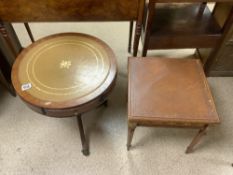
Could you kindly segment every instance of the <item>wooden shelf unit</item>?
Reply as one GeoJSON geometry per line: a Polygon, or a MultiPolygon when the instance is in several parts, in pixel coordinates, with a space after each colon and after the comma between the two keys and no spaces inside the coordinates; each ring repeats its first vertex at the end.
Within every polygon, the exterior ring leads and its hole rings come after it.
{"type": "MultiPolygon", "coordinates": [[[[212,66],[216,55],[216,52],[221,45],[233,22],[233,0],[209,0],[204,2],[199,0],[149,0],[145,3],[141,27],[137,24],[141,21],[138,21],[136,26],[140,32],[142,41],[142,56],[145,57],[149,49],[165,49],[194,48],[198,49],[198,53],[203,57],[202,50],[206,53],[210,51],[205,59],[203,63],[206,74],[208,75],[209,70],[212,66]],[[225,20],[219,20],[219,16],[221,16],[222,6],[228,6],[230,10],[225,20]],[[208,7],[207,2],[215,3],[214,9],[211,11],[208,7]]],[[[135,39],[134,46],[133,56],[137,54],[138,46],[135,39]]]]}
{"type": "Polygon", "coordinates": [[[197,48],[197,54],[203,62],[206,74],[209,76],[233,76],[233,3],[218,3],[215,7],[213,14],[212,14],[221,26],[222,30],[222,35],[221,40],[217,45],[216,47],[212,48],[197,48]]]}
{"type": "MultiPolygon", "coordinates": [[[[152,18],[152,23],[149,36],[147,42],[147,49],[158,49],[181,48],[204,48],[215,47],[219,41],[221,37],[221,28],[215,19],[211,12],[207,6],[199,3],[189,4],[185,3],[175,4],[161,4],[157,3],[155,8],[156,8],[155,12],[152,18]]],[[[147,21],[143,24],[142,35],[142,40],[144,46],[146,39],[146,25],[149,21],[147,21]]]]}

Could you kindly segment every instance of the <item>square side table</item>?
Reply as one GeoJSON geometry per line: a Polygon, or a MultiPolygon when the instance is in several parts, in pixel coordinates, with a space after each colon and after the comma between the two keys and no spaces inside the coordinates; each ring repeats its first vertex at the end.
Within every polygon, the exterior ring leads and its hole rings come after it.
{"type": "Polygon", "coordinates": [[[210,90],[200,61],[196,59],[174,59],[150,57],[144,58],[131,57],[128,61],[128,105],[128,135],[127,148],[130,148],[134,131],[137,126],[152,126],[175,127],[199,128],[199,131],[187,148],[186,153],[192,152],[193,148],[198,142],[200,139],[206,132],[207,127],[212,124],[217,124],[220,122],[210,90]]]}

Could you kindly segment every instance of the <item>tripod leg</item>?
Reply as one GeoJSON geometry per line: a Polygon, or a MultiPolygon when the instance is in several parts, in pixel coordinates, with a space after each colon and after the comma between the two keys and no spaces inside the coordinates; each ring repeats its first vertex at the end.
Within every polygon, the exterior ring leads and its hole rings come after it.
{"type": "Polygon", "coordinates": [[[86,156],[90,155],[89,154],[89,149],[86,138],[85,139],[85,135],[82,121],[81,115],[80,113],[77,117],[78,124],[80,135],[81,140],[82,144],[82,153],[86,156]]]}

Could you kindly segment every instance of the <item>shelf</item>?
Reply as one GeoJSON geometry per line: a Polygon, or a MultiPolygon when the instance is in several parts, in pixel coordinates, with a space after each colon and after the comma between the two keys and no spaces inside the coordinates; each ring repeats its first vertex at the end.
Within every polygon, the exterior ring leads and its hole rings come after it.
{"type": "MultiPolygon", "coordinates": [[[[194,4],[156,4],[156,8],[153,19],[153,23],[149,40],[148,49],[188,48],[207,48],[214,47],[221,37],[221,27],[217,23],[207,6],[201,9],[201,3],[196,3],[194,4]]],[[[142,39],[144,43],[145,29],[143,27],[142,34],[142,39]]]]}

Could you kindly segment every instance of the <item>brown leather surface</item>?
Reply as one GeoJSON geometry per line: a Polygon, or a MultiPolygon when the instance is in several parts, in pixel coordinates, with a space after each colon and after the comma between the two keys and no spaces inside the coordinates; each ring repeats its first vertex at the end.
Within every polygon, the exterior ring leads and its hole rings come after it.
{"type": "Polygon", "coordinates": [[[178,59],[156,58],[129,58],[128,66],[129,82],[128,113],[129,117],[129,121],[134,122],[162,122],[181,122],[205,124],[212,123],[219,123],[219,118],[215,108],[214,102],[207,83],[200,61],[195,59],[178,59]]]}
{"type": "Polygon", "coordinates": [[[106,44],[96,38],[87,35],[75,33],[66,33],[64,34],[59,34],[50,36],[37,41],[24,50],[18,57],[12,69],[12,81],[17,93],[21,96],[22,99],[33,105],[45,108],[62,108],[76,106],[89,102],[103,94],[115,80],[116,74],[116,66],[114,54],[106,44]],[[31,88],[22,91],[22,86],[29,83],[31,84],[31,88]]]}

